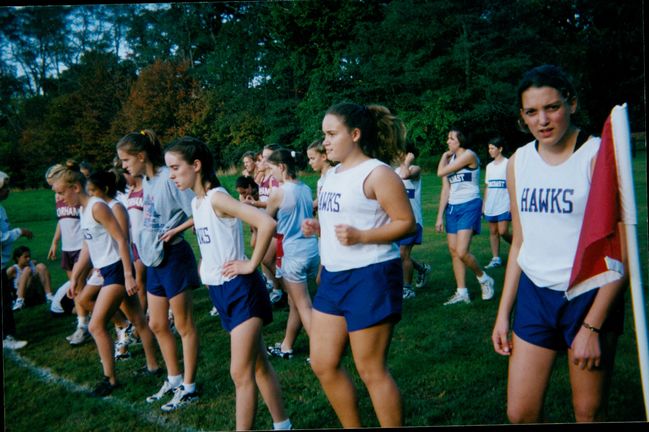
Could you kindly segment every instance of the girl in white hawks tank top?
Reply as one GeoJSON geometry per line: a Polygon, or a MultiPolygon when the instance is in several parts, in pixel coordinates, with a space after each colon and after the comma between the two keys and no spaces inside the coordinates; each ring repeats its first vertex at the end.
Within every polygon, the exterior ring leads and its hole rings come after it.
{"type": "Polygon", "coordinates": [[[466,135],[457,129],[451,129],[448,134],[447,142],[448,150],[441,156],[438,166],[437,175],[442,178],[442,188],[436,224],[436,232],[444,232],[444,225],[443,218],[446,213],[446,218],[460,218],[463,212],[466,219],[457,219],[463,223],[458,223],[457,230],[451,231],[447,226],[447,239],[456,285],[456,292],[443,304],[470,303],[470,298],[466,282],[466,271],[467,267],[474,273],[481,287],[482,300],[490,300],[494,294],[494,280],[483,271],[478,261],[469,249],[476,225],[479,229],[482,204],[480,200],[479,178],[480,174],[480,163],[477,156],[472,150],[465,148],[467,141],[466,135]],[[469,211],[464,211],[464,207],[472,204],[477,204],[469,211]]]}
{"type": "Polygon", "coordinates": [[[268,348],[269,354],[281,357],[292,357],[294,343],[302,326],[308,336],[311,326],[312,303],[308,288],[308,281],[315,278],[320,264],[318,249],[318,241],[316,237],[302,235],[301,226],[303,221],[313,217],[312,193],[310,188],[297,178],[297,167],[294,155],[289,149],[281,148],[274,151],[269,157],[267,162],[274,177],[280,179],[280,187],[273,192],[268,201],[267,212],[277,220],[277,233],[281,235],[282,255],[278,261],[282,284],[289,297],[289,311],[284,340],[268,348]]]}
{"type": "MultiPolygon", "coordinates": [[[[192,189],[196,195],[192,202],[192,208],[198,242],[202,258],[200,272],[202,282],[212,289],[225,290],[235,285],[237,289],[248,289],[249,292],[222,293],[223,296],[243,296],[248,304],[256,300],[246,296],[255,294],[242,275],[255,274],[275,230],[275,222],[265,213],[230,196],[220,183],[215,174],[213,156],[205,143],[192,137],[182,137],[166,148],[165,161],[170,170],[170,177],[180,190],[192,189]],[[257,229],[258,237],[250,259],[245,258],[241,220],[257,229]],[[236,279],[243,281],[237,286],[236,279]],[[235,281],[230,285],[223,285],[235,281]]],[[[261,317],[253,315],[230,330],[231,353],[230,373],[236,388],[236,430],[249,430],[253,427],[257,396],[257,387],[263,390],[262,396],[272,416],[274,429],[287,429],[292,426],[284,410],[279,383],[273,369],[266,356],[262,334],[263,323],[261,317]]],[[[222,319],[231,314],[229,310],[219,310],[222,319]]],[[[265,288],[261,286],[261,295],[268,296],[265,288]]],[[[270,304],[266,298],[266,303],[270,314],[270,304]]]]}
{"type": "Polygon", "coordinates": [[[484,268],[500,267],[502,263],[499,253],[500,249],[500,238],[511,244],[511,234],[509,231],[509,225],[511,220],[509,196],[507,192],[506,178],[506,174],[508,159],[503,154],[504,144],[503,139],[499,137],[495,137],[488,142],[488,149],[489,155],[494,159],[486,166],[483,213],[489,224],[489,238],[492,255],[491,262],[484,268]]]}
{"type": "Polygon", "coordinates": [[[394,326],[400,316],[402,293],[399,253],[394,241],[415,231],[415,220],[402,181],[388,165],[380,160],[393,161],[405,146],[405,125],[385,107],[343,103],[330,107],[322,121],[323,143],[329,159],[340,163],[329,170],[318,199],[318,220],[310,219],[303,223],[304,235],[321,233],[321,259],[323,267],[320,286],[314,302],[311,325],[310,346],[311,365],[343,427],[361,427],[354,385],[340,362],[348,340],[354,360],[371,398],[375,413],[382,428],[402,426],[401,396],[398,388],[387,367],[387,354],[394,326]],[[367,294],[371,302],[388,305],[386,311],[391,309],[395,315],[387,315],[382,321],[371,323],[364,319],[368,304],[347,304],[340,296],[356,298],[337,275],[345,275],[354,281],[353,290],[367,294]],[[385,273],[367,275],[375,281],[365,286],[357,280],[373,265],[382,270],[394,269],[395,276],[385,273]],[[339,308],[337,312],[323,312],[316,307],[319,297],[327,310],[339,308]],[[348,330],[349,323],[353,323],[353,331],[348,330]]]}
{"type": "Polygon", "coordinates": [[[565,340],[563,328],[553,324],[559,321],[576,332],[567,350],[567,357],[575,418],[577,422],[601,421],[606,404],[608,382],[612,371],[617,334],[601,328],[607,318],[616,312],[616,303],[624,285],[623,278],[571,300],[553,290],[565,290],[569,279],[590,186],[599,139],[579,139],[580,130],[571,120],[577,108],[577,96],[569,79],[561,69],[552,65],[543,65],[527,71],[518,86],[521,119],[526,130],[534,136],[534,141],[519,149],[508,161],[507,183],[511,204],[513,239],[508,259],[502,295],[492,335],[493,347],[498,354],[509,356],[507,411],[511,422],[542,422],[544,397],[558,350],[539,345],[529,335],[525,339],[513,332],[510,339],[510,320],[514,304],[529,298],[535,299],[534,303],[525,302],[526,316],[547,318],[534,320],[532,330],[535,334],[552,331],[549,336],[565,340]],[[566,322],[562,311],[577,307],[580,312],[568,316],[572,322],[566,322]],[[550,309],[552,297],[561,299],[561,310],[550,309]],[[583,295],[592,303],[579,302],[583,295]]]}
{"type": "Polygon", "coordinates": [[[53,183],[52,189],[71,205],[82,205],[81,224],[85,241],[78,261],[74,267],[70,284],[69,295],[74,297],[77,286],[83,283],[82,276],[91,264],[97,268],[107,271],[119,272],[120,266],[124,276],[113,273],[112,282],[104,285],[97,296],[89,325],[89,329],[96,343],[103,369],[104,378],[93,391],[96,396],[104,396],[109,395],[117,385],[114,363],[112,338],[107,330],[107,324],[123,301],[128,319],[136,326],[144,347],[148,368],[157,369],[152,334],[149,330],[135,293],[137,288],[132,270],[128,234],[121,226],[105,201],[91,196],[85,191],[86,179],[79,170],[67,169],[60,173],[53,183]]]}

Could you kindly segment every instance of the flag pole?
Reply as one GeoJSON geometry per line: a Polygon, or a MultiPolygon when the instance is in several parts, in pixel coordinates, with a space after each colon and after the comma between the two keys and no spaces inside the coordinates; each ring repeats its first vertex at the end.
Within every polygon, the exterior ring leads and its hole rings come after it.
{"type": "Polygon", "coordinates": [[[646,417],[649,421],[649,349],[644,301],[637,235],[637,211],[634,190],[629,127],[626,104],[612,108],[611,117],[612,131],[617,164],[617,169],[622,211],[622,218],[625,228],[629,277],[631,292],[641,378],[644,400],[646,417]]]}

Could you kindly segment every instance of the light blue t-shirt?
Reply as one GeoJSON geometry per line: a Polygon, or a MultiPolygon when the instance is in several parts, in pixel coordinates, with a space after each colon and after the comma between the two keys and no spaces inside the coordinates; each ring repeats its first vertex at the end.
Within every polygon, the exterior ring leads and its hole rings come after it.
{"type": "Polygon", "coordinates": [[[301,230],[301,225],[304,220],[309,218],[313,218],[313,207],[312,192],[310,188],[302,182],[290,182],[286,181],[280,186],[283,191],[283,198],[277,213],[277,232],[284,235],[282,242],[284,252],[284,256],[312,256],[318,253],[318,239],[314,236],[305,237],[301,230]]]}

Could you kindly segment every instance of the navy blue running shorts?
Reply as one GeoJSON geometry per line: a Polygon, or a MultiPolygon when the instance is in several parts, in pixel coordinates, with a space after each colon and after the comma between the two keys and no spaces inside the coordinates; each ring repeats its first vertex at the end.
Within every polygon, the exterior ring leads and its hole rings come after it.
{"type": "Polygon", "coordinates": [[[347,330],[350,332],[371,327],[389,319],[400,320],[403,300],[403,276],[401,258],[369,265],[365,267],[335,272],[329,272],[324,266],[322,269],[320,285],[313,301],[313,308],[323,313],[344,317],[347,324],[347,330]]]}

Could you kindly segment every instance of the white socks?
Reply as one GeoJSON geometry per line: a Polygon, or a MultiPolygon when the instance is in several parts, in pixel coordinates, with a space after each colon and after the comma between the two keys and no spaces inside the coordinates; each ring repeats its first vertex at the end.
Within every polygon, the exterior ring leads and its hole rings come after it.
{"type": "Polygon", "coordinates": [[[276,430],[291,430],[292,428],[292,424],[289,418],[285,420],[280,422],[275,423],[274,421],[273,425],[273,429],[276,430]]]}

